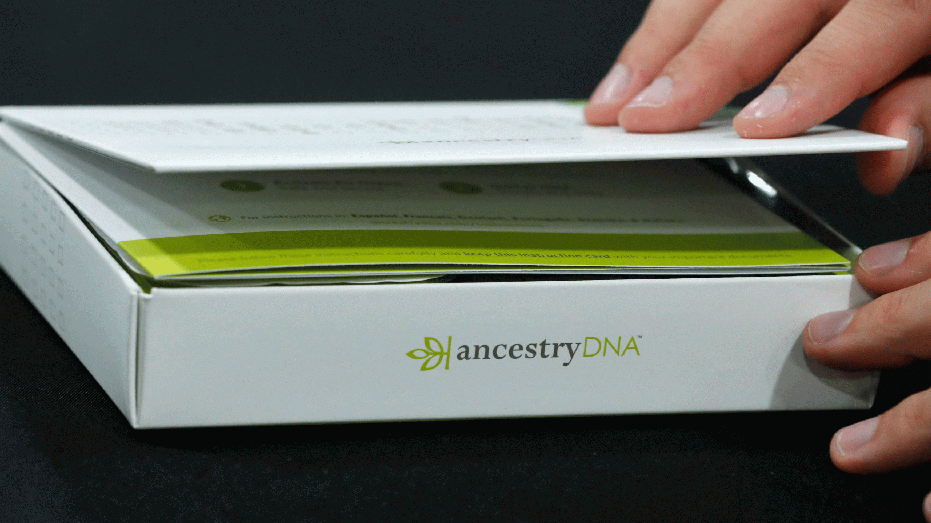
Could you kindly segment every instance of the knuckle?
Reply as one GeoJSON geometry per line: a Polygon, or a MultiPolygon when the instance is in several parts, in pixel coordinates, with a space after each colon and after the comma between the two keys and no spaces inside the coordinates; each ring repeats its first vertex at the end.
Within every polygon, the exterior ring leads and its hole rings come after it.
{"type": "Polygon", "coordinates": [[[896,339],[895,333],[900,332],[907,322],[910,315],[914,313],[921,304],[914,303],[915,299],[910,292],[899,291],[885,294],[880,296],[870,304],[866,305],[863,309],[869,316],[870,327],[874,328],[876,333],[888,339],[896,339]]]}
{"type": "Polygon", "coordinates": [[[931,0],[881,0],[869,2],[861,2],[857,4],[859,17],[863,23],[894,30],[894,34],[888,34],[889,41],[907,41],[913,44],[928,44],[928,31],[931,27],[931,0]]]}
{"type": "Polygon", "coordinates": [[[853,99],[873,91],[867,84],[872,77],[865,69],[871,67],[870,62],[865,63],[852,55],[857,52],[852,46],[837,39],[836,35],[832,35],[833,39],[825,38],[805,47],[783,70],[779,75],[805,85],[820,85],[835,91],[837,99],[844,99],[849,96],[853,99]]]}
{"type": "Polygon", "coordinates": [[[655,42],[664,41],[667,37],[667,32],[661,24],[653,23],[653,20],[647,19],[639,26],[635,34],[638,39],[648,42],[655,42]]]}
{"type": "Polygon", "coordinates": [[[921,15],[931,12],[931,0],[886,0],[886,3],[892,8],[899,11],[903,11],[908,14],[921,15]]]}
{"type": "Polygon", "coordinates": [[[899,430],[909,434],[923,433],[927,433],[931,432],[931,397],[926,393],[918,393],[910,396],[903,400],[895,409],[895,424],[899,430]]]}
{"type": "Polygon", "coordinates": [[[690,45],[688,49],[688,56],[690,60],[701,63],[703,65],[719,65],[725,61],[730,61],[728,57],[729,53],[726,53],[727,43],[705,37],[696,37],[690,45]]]}
{"type": "Polygon", "coordinates": [[[846,57],[838,56],[834,47],[816,46],[810,46],[805,49],[805,57],[807,61],[806,67],[812,69],[817,69],[821,71],[829,77],[846,77],[850,72],[851,63],[846,57]]]}
{"type": "Polygon", "coordinates": [[[909,254],[917,254],[923,258],[927,258],[931,257],[931,232],[912,238],[909,247],[909,254]]]}
{"type": "Polygon", "coordinates": [[[755,61],[735,60],[735,55],[730,42],[706,37],[698,37],[689,45],[687,58],[696,70],[715,73],[707,76],[717,79],[727,78],[729,82],[737,85],[739,92],[748,89],[765,79],[765,74],[760,73],[758,65],[755,61]]]}

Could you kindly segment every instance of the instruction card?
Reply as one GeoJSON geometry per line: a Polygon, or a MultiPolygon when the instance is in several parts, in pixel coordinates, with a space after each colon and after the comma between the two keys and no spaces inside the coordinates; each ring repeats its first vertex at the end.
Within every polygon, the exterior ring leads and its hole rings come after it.
{"type": "Polygon", "coordinates": [[[72,182],[55,184],[129,268],[155,281],[192,283],[376,281],[486,272],[693,275],[807,273],[847,271],[849,262],[737,190],[700,162],[683,158],[902,148],[904,141],[824,126],[800,137],[778,140],[738,139],[727,120],[713,120],[695,131],[670,135],[633,135],[616,128],[592,128],[583,124],[580,105],[560,102],[499,102],[493,103],[357,104],[99,108],[5,108],[0,115],[15,125],[6,136],[35,148],[72,182]]]}

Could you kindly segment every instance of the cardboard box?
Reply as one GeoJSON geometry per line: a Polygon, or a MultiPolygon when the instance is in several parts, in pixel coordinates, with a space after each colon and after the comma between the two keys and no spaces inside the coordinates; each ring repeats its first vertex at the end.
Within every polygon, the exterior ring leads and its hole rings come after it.
{"type": "Polygon", "coordinates": [[[225,425],[640,413],[869,408],[879,375],[833,371],[807,359],[801,349],[801,330],[813,315],[860,305],[869,299],[849,274],[711,277],[639,277],[617,278],[551,277],[374,285],[150,287],[129,274],[62,195],[68,178],[34,149],[1,132],[0,175],[8,189],[0,193],[0,264],[72,349],[135,428],[225,425]]]}

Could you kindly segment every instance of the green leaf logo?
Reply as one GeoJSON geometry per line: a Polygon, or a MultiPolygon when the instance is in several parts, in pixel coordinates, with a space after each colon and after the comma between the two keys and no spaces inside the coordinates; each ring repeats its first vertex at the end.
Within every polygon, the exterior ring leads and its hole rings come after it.
{"type": "Polygon", "coordinates": [[[418,360],[425,360],[422,365],[420,371],[426,371],[433,370],[445,362],[445,369],[449,371],[449,364],[451,348],[451,337],[450,335],[446,348],[437,338],[427,337],[424,338],[424,342],[425,348],[414,349],[406,353],[408,357],[418,360]]]}

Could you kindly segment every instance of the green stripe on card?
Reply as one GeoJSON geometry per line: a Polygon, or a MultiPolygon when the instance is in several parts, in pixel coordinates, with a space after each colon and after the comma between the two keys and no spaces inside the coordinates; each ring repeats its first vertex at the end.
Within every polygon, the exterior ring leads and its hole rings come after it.
{"type": "Polygon", "coordinates": [[[768,266],[848,263],[848,261],[801,232],[748,234],[676,234],[672,235],[606,234],[407,230],[314,230],[219,234],[137,240],[120,242],[119,246],[154,277],[191,273],[282,267],[311,266],[405,264],[500,264],[515,265],[627,267],[711,267],[768,266]]]}

